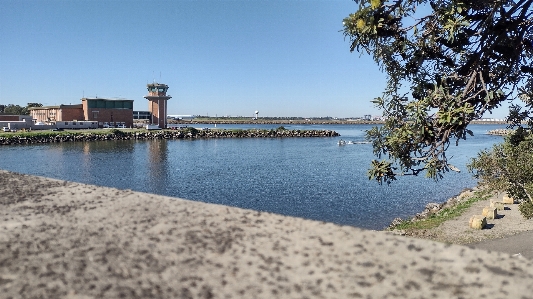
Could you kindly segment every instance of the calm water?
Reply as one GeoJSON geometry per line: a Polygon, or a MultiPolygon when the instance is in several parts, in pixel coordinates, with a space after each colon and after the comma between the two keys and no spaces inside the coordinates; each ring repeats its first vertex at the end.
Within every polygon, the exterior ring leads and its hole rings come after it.
{"type": "MultiPolygon", "coordinates": [[[[366,125],[303,125],[285,127],[289,129],[326,129],[338,131],[343,136],[334,138],[239,139],[128,141],[117,141],[16,146],[0,146],[0,169],[85,183],[146,192],[319,220],[372,229],[382,229],[396,217],[404,218],[420,212],[428,202],[441,202],[457,194],[464,188],[475,186],[476,182],[472,179],[465,166],[478,151],[502,140],[501,137],[485,135],[488,130],[505,126],[489,125],[472,125],[476,137],[461,142],[459,147],[451,148],[452,163],[461,169],[462,173],[450,173],[439,183],[420,177],[403,177],[391,186],[380,186],[376,183],[368,180],[366,174],[372,155],[371,144],[337,146],[338,139],[364,141],[364,130],[371,128],[366,125]]],[[[218,128],[277,128],[273,125],[219,125],[218,128]]],[[[213,125],[200,125],[197,127],[213,127],[213,125]]]]}

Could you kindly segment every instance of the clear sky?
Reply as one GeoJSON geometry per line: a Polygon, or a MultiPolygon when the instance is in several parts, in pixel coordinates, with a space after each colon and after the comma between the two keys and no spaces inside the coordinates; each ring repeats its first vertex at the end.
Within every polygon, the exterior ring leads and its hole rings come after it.
{"type": "Polygon", "coordinates": [[[342,31],[342,19],[357,9],[357,4],[350,0],[200,0],[196,1],[102,0],[64,0],[60,1],[38,0],[0,0],[0,104],[16,104],[24,106],[29,102],[39,102],[45,105],[79,104],[82,97],[122,98],[134,100],[134,110],[147,110],[146,84],[154,81],[169,84],[169,114],[223,116],[253,116],[255,110],[259,110],[259,116],[350,117],[381,114],[369,101],[380,95],[385,85],[385,75],[381,73],[370,57],[349,52],[349,41],[344,38],[342,31]]]}

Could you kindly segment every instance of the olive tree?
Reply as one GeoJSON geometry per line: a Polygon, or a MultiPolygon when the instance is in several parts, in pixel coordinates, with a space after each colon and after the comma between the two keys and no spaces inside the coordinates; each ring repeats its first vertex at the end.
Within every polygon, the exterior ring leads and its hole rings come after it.
{"type": "Polygon", "coordinates": [[[380,160],[372,161],[369,177],[381,183],[394,181],[399,174],[417,175],[421,172],[437,180],[448,170],[459,170],[449,163],[446,152],[451,143],[457,143],[473,133],[467,128],[470,123],[497,108],[504,102],[519,98],[526,102],[525,108],[515,104],[508,117],[511,122],[518,125],[528,118],[533,98],[533,0],[506,1],[502,0],[437,0],[431,1],[400,0],[392,1],[370,0],[354,0],[359,5],[358,10],[344,19],[344,33],[351,43],[350,50],[371,55],[387,77],[387,85],[382,95],[372,100],[382,111],[386,120],[383,126],[368,130],[367,137],[373,143],[374,153],[380,160]]]}

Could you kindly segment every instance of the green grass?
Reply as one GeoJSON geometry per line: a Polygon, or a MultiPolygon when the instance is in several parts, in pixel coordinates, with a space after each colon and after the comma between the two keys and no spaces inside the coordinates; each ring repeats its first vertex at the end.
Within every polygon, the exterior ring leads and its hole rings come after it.
{"type": "Polygon", "coordinates": [[[411,221],[413,220],[406,220],[402,222],[390,230],[418,230],[429,229],[437,227],[441,224],[447,221],[455,218],[460,216],[469,208],[476,202],[490,198],[490,192],[485,190],[481,190],[475,192],[470,198],[455,205],[453,207],[445,208],[423,220],[411,221]]]}
{"type": "MultiPolygon", "coordinates": [[[[18,137],[37,137],[39,136],[46,137],[62,135],[81,135],[98,134],[102,135],[107,134],[112,134],[115,129],[70,129],[72,130],[56,131],[48,130],[30,131],[4,132],[0,132],[0,137],[9,138],[17,136],[18,137]]],[[[116,129],[126,132],[130,132],[132,133],[146,131],[145,129],[116,129]]]]}

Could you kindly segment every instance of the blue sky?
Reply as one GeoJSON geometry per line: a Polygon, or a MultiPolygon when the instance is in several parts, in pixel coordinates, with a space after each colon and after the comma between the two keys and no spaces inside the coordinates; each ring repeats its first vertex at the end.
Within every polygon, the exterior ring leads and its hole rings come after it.
{"type": "Polygon", "coordinates": [[[187,114],[216,116],[252,116],[257,109],[260,116],[320,116],[349,117],[381,114],[369,101],[380,94],[385,85],[385,75],[381,73],[370,57],[349,52],[349,43],[342,34],[342,19],[357,9],[357,4],[350,0],[299,1],[295,0],[137,1],[64,0],[60,1],[34,0],[2,1],[0,5],[0,103],[25,105],[29,102],[39,102],[45,105],[78,104],[82,97],[125,98],[134,100],[134,110],[147,110],[146,84],[154,81],[169,84],[169,114],[187,114]]]}

